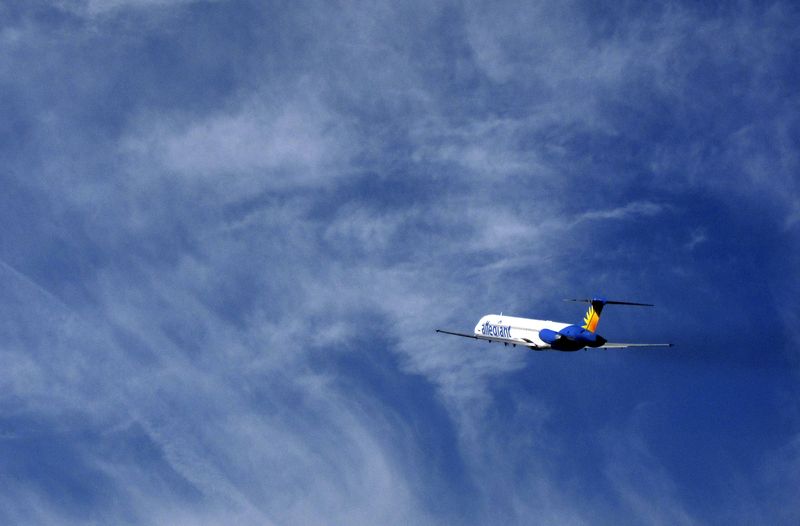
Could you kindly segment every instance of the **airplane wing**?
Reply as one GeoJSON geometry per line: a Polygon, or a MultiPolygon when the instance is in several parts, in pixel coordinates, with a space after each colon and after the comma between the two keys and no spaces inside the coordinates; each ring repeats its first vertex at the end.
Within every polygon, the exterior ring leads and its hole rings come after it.
{"type": "Polygon", "coordinates": [[[671,343],[607,343],[603,345],[596,348],[612,348],[617,349],[635,347],[671,347],[674,345],[671,343]]]}
{"type": "MultiPolygon", "coordinates": [[[[440,333],[493,342],[498,342],[506,344],[518,345],[529,348],[533,350],[550,350],[551,346],[538,346],[531,341],[526,340],[512,339],[481,335],[448,331],[446,330],[436,329],[435,332],[440,333]]],[[[672,343],[607,343],[595,348],[617,349],[637,347],[673,347],[672,343]]]]}
{"type": "Polygon", "coordinates": [[[438,329],[434,330],[438,333],[453,335],[470,338],[478,340],[484,340],[492,342],[500,342],[506,344],[518,345],[536,350],[541,349],[545,349],[545,347],[541,347],[534,344],[533,342],[524,340],[479,335],[455,332],[438,329]]]}

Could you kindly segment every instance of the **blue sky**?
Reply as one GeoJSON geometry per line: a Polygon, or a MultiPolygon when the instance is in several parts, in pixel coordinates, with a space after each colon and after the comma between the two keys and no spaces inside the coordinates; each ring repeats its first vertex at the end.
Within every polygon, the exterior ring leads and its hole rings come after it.
{"type": "Polygon", "coordinates": [[[794,2],[666,3],[654,6],[615,2],[287,2],[160,0],[10,1],[0,4],[0,359],[0,523],[9,524],[796,524],[800,519],[800,303],[800,192],[798,178],[800,12],[794,2]],[[467,330],[490,311],[567,321],[581,320],[583,307],[560,299],[596,295],[657,304],[656,309],[607,308],[598,330],[611,341],[675,341],[674,349],[536,354],[436,335],[434,327],[467,330]]]}

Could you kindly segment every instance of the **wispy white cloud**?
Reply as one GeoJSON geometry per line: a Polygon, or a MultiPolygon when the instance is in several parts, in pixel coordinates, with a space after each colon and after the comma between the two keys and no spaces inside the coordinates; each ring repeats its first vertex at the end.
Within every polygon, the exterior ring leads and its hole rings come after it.
{"type": "MultiPolygon", "coordinates": [[[[24,414],[49,415],[56,419],[67,410],[106,428],[128,421],[142,426],[172,469],[202,494],[213,517],[229,511],[246,523],[283,522],[325,523],[334,520],[351,523],[390,522],[427,522],[422,511],[417,514],[413,487],[405,475],[408,463],[416,464],[406,431],[387,408],[343,387],[325,373],[315,372],[303,344],[305,328],[299,324],[292,330],[288,318],[272,319],[276,332],[248,334],[269,322],[254,320],[248,333],[237,335],[182,288],[198,276],[187,276],[184,266],[171,286],[161,279],[149,286],[139,280],[136,293],[109,275],[101,290],[107,290],[100,312],[86,313],[74,331],[69,320],[50,326],[50,336],[28,336],[6,347],[5,356],[15,367],[5,373],[20,375],[13,384],[5,374],[6,396],[20,397],[26,403],[16,409],[24,414]],[[108,337],[96,342],[97,334],[118,328],[141,339],[151,357],[146,360],[108,337]],[[172,322],[193,324],[192,330],[205,336],[178,343],[159,326],[172,322]],[[193,319],[173,319],[178,312],[193,319]],[[405,450],[402,463],[396,455],[405,450]],[[142,317],[144,307],[152,314],[142,317]]],[[[141,504],[144,523],[170,513],[172,504],[140,486],[135,464],[104,458],[102,453],[87,453],[90,462],[98,465],[115,485],[110,489],[141,504]]],[[[47,303],[36,307],[27,296],[25,312],[15,318],[17,325],[33,326],[30,316],[49,308],[47,303]]]]}
{"type": "Polygon", "coordinates": [[[534,123],[507,118],[491,118],[478,120],[463,124],[449,124],[445,116],[429,116],[419,119],[410,131],[410,135],[416,146],[411,159],[418,162],[441,163],[457,166],[467,170],[463,177],[467,180],[503,180],[510,176],[522,174],[543,177],[552,176],[549,167],[538,159],[538,153],[535,148],[527,149],[519,149],[519,144],[534,123]]]}
{"type": "Polygon", "coordinates": [[[146,116],[137,130],[123,140],[123,153],[131,156],[132,165],[143,163],[149,170],[187,178],[188,185],[196,182],[198,187],[211,190],[222,199],[233,200],[269,189],[278,189],[302,185],[332,184],[337,174],[346,174],[347,160],[358,151],[352,148],[356,143],[343,118],[331,112],[311,95],[308,89],[298,86],[299,95],[275,100],[254,98],[243,102],[241,109],[216,115],[202,116],[183,124],[176,118],[146,116]]]}
{"type": "Polygon", "coordinates": [[[597,220],[621,220],[639,217],[649,217],[657,215],[664,212],[665,206],[647,201],[635,201],[613,209],[600,210],[585,212],[579,215],[575,222],[579,222],[597,220]]]}
{"type": "Polygon", "coordinates": [[[56,0],[55,4],[78,13],[92,16],[108,14],[123,9],[135,9],[140,10],[158,8],[175,8],[194,3],[206,3],[223,2],[226,0],[56,0]]]}
{"type": "Polygon", "coordinates": [[[699,228],[692,231],[689,241],[684,245],[686,249],[690,251],[695,249],[697,246],[702,244],[706,242],[708,238],[706,233],[704,229],[699,228]]]}

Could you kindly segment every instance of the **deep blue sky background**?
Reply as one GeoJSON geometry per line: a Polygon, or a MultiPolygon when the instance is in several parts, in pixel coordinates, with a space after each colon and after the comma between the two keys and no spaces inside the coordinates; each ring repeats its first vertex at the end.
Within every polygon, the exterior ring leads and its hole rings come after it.
{"type": "Polygon", "coordinates": [[[642,5],[622,2],[300,2],[121,0],[6,1],[0,11],[0,523],[21,524],[796,524],[800,521],[800,279],[800,196],[798,179],[800,12],[795,2],[642,5]],[[657,304],[656,309],[607,308],[599,332],[613,341],[675,341],[674,349],[539,354],[436,335],[435,326],[467,331],[488,312],[579,322],[584,307],[560,299],[596,295],[657,304]]]}

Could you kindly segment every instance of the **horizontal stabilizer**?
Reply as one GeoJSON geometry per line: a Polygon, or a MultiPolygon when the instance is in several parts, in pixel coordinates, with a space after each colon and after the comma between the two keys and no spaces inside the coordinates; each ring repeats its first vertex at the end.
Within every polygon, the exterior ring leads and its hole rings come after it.
{"type": "Polygon", "coordinates": [[[607,343],[597,348],[619,348],[642,347],[673,347],[673,343],[607,343]]]}
{"type": "Polygon", "coordinates": [[[643,306],[655,306],[652,304],[633,302],[607,300],[600,298],[593,298],[591,299],[565,299],[564,301],[580,302],[585,303],[599,303],[605,305],[620,305],[643,306]]]}

